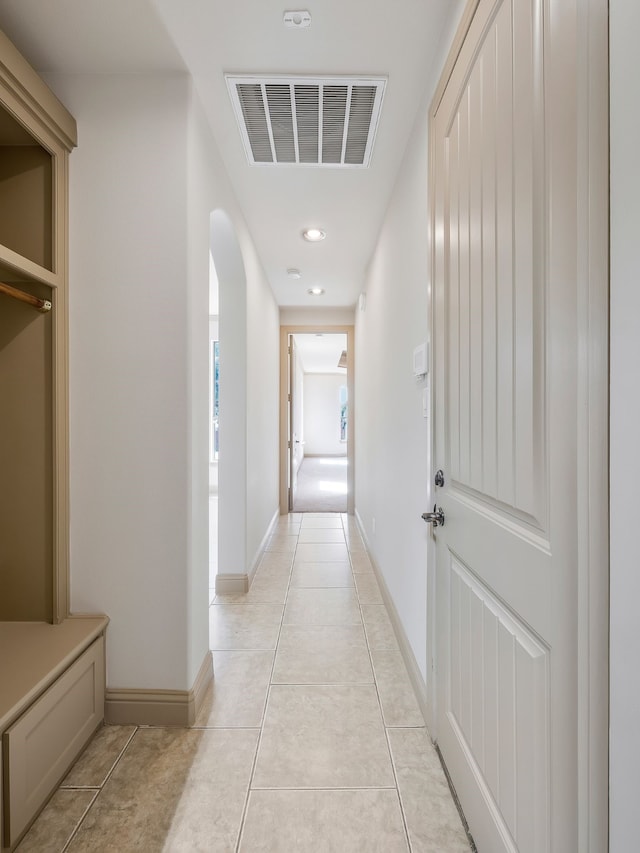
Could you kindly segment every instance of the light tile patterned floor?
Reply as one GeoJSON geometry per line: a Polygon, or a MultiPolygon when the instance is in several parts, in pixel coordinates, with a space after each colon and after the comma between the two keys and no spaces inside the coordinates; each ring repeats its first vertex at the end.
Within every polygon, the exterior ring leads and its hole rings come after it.
{"type": "Polygon", "coordinates": [[[216,679],[192,730],[109,726],[100,730],[18,848],[19,853],[84,853],[109,851],[259,853],[468,853],[470,848],[435,751],[429,740],[369,558],[352,519],[338,514],[295,514],[279,519],[248,595],[216,596],[210,609],[211,641],[216,679]]]}

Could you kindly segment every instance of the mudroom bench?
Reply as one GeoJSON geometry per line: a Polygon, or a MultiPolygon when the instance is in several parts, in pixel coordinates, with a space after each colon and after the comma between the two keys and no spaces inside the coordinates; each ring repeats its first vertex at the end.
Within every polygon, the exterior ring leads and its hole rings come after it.
{"type": "Polygon", "coordinates": [[[104,634],[109,619],[103,616],[81,617],[71,616],[59,624],[40,622],[0,622],[0,804],[1,850],[8,851],[15,847],[104,718],[105,667],[104,662],[104,634]]]}

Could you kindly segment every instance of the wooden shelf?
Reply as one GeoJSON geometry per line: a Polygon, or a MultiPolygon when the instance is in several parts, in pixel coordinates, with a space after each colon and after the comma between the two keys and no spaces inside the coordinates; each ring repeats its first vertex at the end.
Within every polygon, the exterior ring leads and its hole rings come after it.
{"type": "Polygon", "coordinates": [[[40,266],[34,262],[27,259],[0,243],[0,279],[11,284],[17,284],[42,283],[52,288],[61,286],[63,282],[61,278],[57,273],[40,266]]]}

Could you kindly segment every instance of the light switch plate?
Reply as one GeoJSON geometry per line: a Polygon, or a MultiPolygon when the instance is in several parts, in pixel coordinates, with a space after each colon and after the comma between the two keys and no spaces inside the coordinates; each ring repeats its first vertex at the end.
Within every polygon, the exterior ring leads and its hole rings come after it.
{"type": "Polygon", "coordinates": [[[413,352],[413,374],[418,377],[426,375],[429,371],[428,346],[426,342],[416,347],[413,352]]]}

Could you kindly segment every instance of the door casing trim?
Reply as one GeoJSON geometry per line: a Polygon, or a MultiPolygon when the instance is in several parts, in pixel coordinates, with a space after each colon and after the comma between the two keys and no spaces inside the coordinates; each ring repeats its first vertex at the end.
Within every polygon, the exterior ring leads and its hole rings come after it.
{"type": "Polygon", "coordinates": [[[288,339],[291,334],[335,333],[347,335],[347,381],[349,408],[349,424],[347,446],[347,461],[348,465],[347,476],[348,489],[347,500],[347,511],[349,515],[354,515],[355,499],[355,418],[356,414],[355,395],[355,325],[344,325],[309,324],[305,325],[280,325],[280,336],[279,447],[280,476],[279,495],[280,515],[288,515],[288,485],[287,470],[288,460],[287,413],[288,363],[287,359],[288,339]]]}

